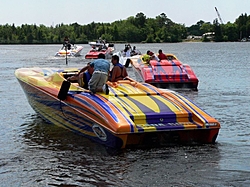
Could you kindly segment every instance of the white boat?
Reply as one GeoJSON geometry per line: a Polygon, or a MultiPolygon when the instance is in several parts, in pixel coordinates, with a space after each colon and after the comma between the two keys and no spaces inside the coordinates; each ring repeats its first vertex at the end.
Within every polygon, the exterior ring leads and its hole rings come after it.
{"type": "Polygon", "coordinates": [[[122,51],[119,51],[115,53],[112,55],[117,55],[119,58],[119,63],[122,64],[127,68],[127,67],[131,68],[132,67],[131,62],[132,58],[134,60],[139,59],[141,55],[136,55],[128,57],[123,56],[123,55],[122,51]]]}
{"type": "Polygon", "coordinates": [[[65,46],[65,45],[60,48],[59,50],[55,55],[55,56],[64,57],[65,57],[67,53],[67,56],[80,56],[81,54],[81,52],[83,48],[83,46],[76,45],[70,44],[70,47],[65,46]]]}

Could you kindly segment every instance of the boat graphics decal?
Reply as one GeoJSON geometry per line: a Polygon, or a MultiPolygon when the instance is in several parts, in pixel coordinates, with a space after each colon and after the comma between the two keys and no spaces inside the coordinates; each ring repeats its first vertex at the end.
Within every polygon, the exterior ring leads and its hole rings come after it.
{"type": "Polygon", "coordinates": [[[76,68],[56,69],[50,68],[21,68],[14,73],[23,88],[31,107],[45,119],[54,124],[68,129],[88,137],[96,141],[112,147],[123,147],[127,144],[136,144],[140,142],[144,136],[143,132],[165,134],[174,131],[180,135],[187,132],[187,136],[183,136],[183,141],[191,135],[191,139],[198,133],[200,139],[211,143],[216,137],[220,127],[219,122],[204,111],[187,98],[173,91],[165,89],[159,89],[147,83],[140,83],[129,78],[115,83],[108,82],[110,92],[108,96],[102,93],[92,94],[86,92],[75,84],[71,84],[67,98],[62,101],[58,99],[58,93],[65,75],[71,75],[80,70],[76,68]],[[207,137],[203,137],[203,132],[207,133],[207,137]],[[209,129],[205,132],[203,129],[209,129]]]}
{"type": "Polygon", "coordinates": [[[190,107],[189,109],[198,116],[199,116],[200,120],[201,118],[204,123],[208,123],[208,121],[203,114],[205,114],[210,117],[209,114],[206,113],[201,111],[198,107],[197,105],[196,105],[192,102],[186,98],[182,97],[184,96],[178,95],[176,93],[172,93],[187,105],[186,106],[190,107]]]}

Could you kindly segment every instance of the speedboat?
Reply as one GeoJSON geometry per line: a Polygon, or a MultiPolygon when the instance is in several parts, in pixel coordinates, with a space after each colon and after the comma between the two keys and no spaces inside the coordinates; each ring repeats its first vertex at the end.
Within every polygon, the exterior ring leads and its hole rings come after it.
{"type": "Polygon", "coordinates": [[[149,84],[145,83],[140,83],[128,77],[117,82],[107,82],[109,89],[109,95],[102,93],[98,93],[94,94],[78,86],[78,83],[71,83],[66,80],[67,77],[74,75],[81,70],[77,68],[67,68],[63,69],[51,68],[20,68],[15,71],[15,75],[26,95],[28,101],[32,108],[46,120],[54,124],[80,134],[108,147],[117,149],[146,146],[150,146],[169,145],[169,143],[185,143],[183,144],[204,143],[211,144],[215,143],[220,127],[220,123],[214,118],[204,111],[190,100],[174,91],[166,89],[160,89],[149,84]]]}
{"type": "Polygon", "coordinates": [[[90,51],[85,55],[85,59],[97,59],[99,54],[101,53],[105,54],[105,58],[108,59],[110,59],[112,56],[115,50],[114,44],[108,43],[101,43],[93,42],[89,42],[89,44],[91,47],[90,51]]]}
{"type": "Polygon", "coordinates": [[[154,59],[144,59],[145,55],[141,55],[140,58],[137,58],[131,59],[131,63],[133,68],[140,79],[145,82],[153,85],[160,88],[167,88],[176,89],[183,88],[190,89],[196,91],[198,90],[198,79],[194,72],[188,64],[182,64],[175,55],[171,54],[166,54],[167,58],[168,59],[160,60],[161,61],[154,59]]]}
{"type": "Polygon", "coordinates": [[[70,44],[68,48],[68,46],[64,46],[59,49],[59,51],[54,55],[57,57],[65,57],[67,53],[67,56],[71,56],[71,57],[75,56],[73,57],[80,56],[81,54],[81,52],[83,48],[83,46],[75,45],[70,44]]]}

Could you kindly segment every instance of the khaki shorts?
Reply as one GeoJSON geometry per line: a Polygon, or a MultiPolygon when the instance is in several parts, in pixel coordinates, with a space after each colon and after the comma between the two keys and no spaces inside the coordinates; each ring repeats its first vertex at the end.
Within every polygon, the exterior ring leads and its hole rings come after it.
{"type": "Polygon", "coordinates": [[[106,83],[108,79],[108,74],[104,72],[96,71],[92,74],[92,76],[89,82],[89,89],[90,91],[95,93],[96,92],[102,91],[103,89],[103,85],[106,84],[106,83]]]}

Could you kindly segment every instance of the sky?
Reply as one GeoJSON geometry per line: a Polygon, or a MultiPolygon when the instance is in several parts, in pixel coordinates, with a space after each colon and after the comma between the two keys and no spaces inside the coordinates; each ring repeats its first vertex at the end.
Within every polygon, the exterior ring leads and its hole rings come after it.
{"type": "Polygon", "coordinates": [[[131,16],[135,16],[139,13],[143,13],[148,18],[154,18],[162,13],[165,13],[167,17],[176,23],[183,24],[187,27],[196,24],[199,20],[212,23],[218,16],[215,10],[216,6],[224,23],[230,22],[232,23],[242,14],[250,15],[250,0],[150,0],[88,0],[59,0],[12,0],[4,1],[6,0],[1,0],[0,25],[8,24],[18,26],[25,24],[31,25],[32,24],[50,26],[54,26],[62,23],[66,24],[77,23],[81,25],[85,25],[92,22],[111,23],[118,20],[124,20],[131,16]]]}

